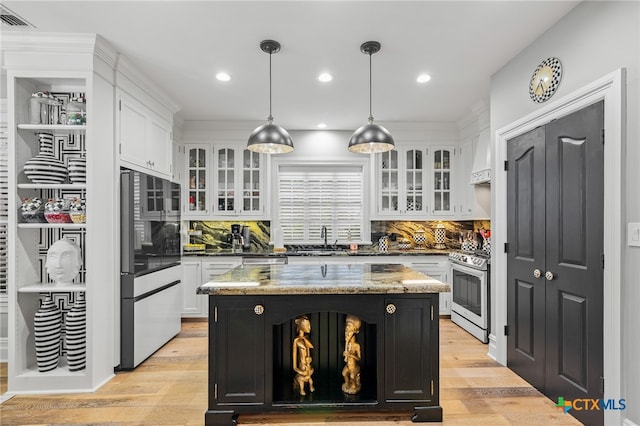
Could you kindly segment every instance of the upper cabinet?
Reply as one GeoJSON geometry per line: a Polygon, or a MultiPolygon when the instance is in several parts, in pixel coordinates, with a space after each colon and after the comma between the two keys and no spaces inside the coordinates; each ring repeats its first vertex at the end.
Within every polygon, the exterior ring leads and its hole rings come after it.
{"type": "Polygon", "coordinates": [[[376,182],[376,203],[374,214],[375,218],[392,218],[400,216],[421,216],[425,214],[428,206],[427,199],[427,147],[403,146],[387,152],[376,154],[375,158],[376,182]]]}
{"type": "Polygon", "coordinates": [[[116,119],[117,135],[120,146],[120,158],[122,165],[141,171],[148,172],[168,179],[172,179],[172,160],[173,154],[172,123],[161,117],[125,91],[117,89],[117,105],[118,109],[116,119]]]}
{"type": "Polygon", "coordinates": [[[266,178],[267,163],[265,155],[253,152],[235,145],[190,144],[186,142],[185,147],[186,156],[185,181],[183,184],[184,204],[183,217],[189,218],[241,217],[245,219],[266,219],[268,215],[267,207],[266,178]]]}
{"type": "Polygon", "coordinates": [[[455,170],[454,164],[455,146],[435,146],[431,148],[432,152],[431,172],[432,176],[432,187],[431,214],[434,216],[446,216],[453,215],[457,210],[454,203],[454,191],[453,193],[455,170]]]}
{"type": "Polygon", "coordinates": [[[373,212],[372,219],[387,219],[412,217],[423,220],[433,217],[446,216],[452,216],[457,213],[456,198],[454,181],[457,175],[455,155],[457,148],[452,145],[441,146],[427,145],[400,145],[391,151],[375,155],[375,169],[376,177],[375,196],[376,204],[373,212]]]}
{"type": "Polygon", "coordinates": [[[462,142],[459,151],[459,170],[456,175],[457,177],[457,188],[458,198],[457,213],[459,218],[464,219],[473,218],[474,214],[475,192],[474,185],[470,183],[469,178],[471,174],[472,170],[475,150],[474,149],[477,144],[478,135],[474,137],[462,142]]]}

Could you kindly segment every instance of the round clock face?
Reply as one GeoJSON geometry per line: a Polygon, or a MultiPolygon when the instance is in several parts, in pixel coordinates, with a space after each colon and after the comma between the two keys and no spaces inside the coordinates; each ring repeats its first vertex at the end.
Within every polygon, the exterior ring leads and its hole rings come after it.
{"type": "Polygon", "coordinates": [[[535,70],[530,80],[529,89],[529,93],[531,98],[534,102],[541,103],[549,99],[555,92],[559,86],[562,75],[562,67],[559,59],[551,57],[544,60],[535,70]]]}

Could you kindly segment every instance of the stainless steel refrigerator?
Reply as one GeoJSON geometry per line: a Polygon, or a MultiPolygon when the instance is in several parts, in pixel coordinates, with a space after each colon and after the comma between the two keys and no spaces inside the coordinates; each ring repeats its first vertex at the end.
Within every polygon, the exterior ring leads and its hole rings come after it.
{"type": "Polygon", "coordinates": [[[182,300],[180,257],[180,185],[163,179],[132,170],[122,169],[120,174],[121,184],[121,238],[120,357],[119,370],[132,370],[180,332],[182,300]]]}

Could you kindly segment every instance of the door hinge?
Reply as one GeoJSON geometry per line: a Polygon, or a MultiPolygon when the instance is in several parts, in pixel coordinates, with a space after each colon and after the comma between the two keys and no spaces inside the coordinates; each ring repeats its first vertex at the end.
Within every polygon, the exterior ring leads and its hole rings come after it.
{"type": "Polygon", "coordinates": [[[605,267],[605,256],[603,253],[601,256],[601,261],[602,269],[606,268],[605,267]]]}
{"type": "Polygon", "coordinates": [[[435,381],[431,380],[431,396],[435,395],[434,394],[434,382],[435,381]]]}
{"type": "Polygon", "coordinates": [[[119,145],[119,154],[121,154],[121,142],[119,145]]]}
{"type": "Polygon", "coordinates": [[[509,243],[504,243],[504,253],[508,253],[509,247],[509,243]]]}
{"type": "Polygon", "coordinates": [[[214,386],[214,399],[217,400],[217,383],[215,383],[214,386]]]}
{"type": "Polygon", "coordinates": [[[215,306],[214,309],[214,322],[217,323],[218,317],[218,313],[217,306],[215,306]]]}
{"type": "Polygon", "coordinates": [[[601,392],[603,395],[605,391],[604,378],[604,377],[600,377],[601,383],[601,392]]]}
{"type": "Polygon", "coordinates": [[[504,161],[504,171],[508,171],[508,161],[504,161]]]}
{"type": "Polygon", "coordinates": [[[603,129],[605,128],[601,129],[601,142],[604,146],[605,140],[605,129],[603,129]]]}
{"type": "Polygon", "coordinates": [[[508,336],[509,334],[509,330],[508,325],[505,325],[504,328],[504,336],[508,336]]]}
{"type": "Polygon", "coordinates": [[[119,100],[119,111],[121,111],[121,100],[119,100]]]}
{"type": "Polygon", "coordinates": [[[434,307],[435,306],[431,305],[431,319],[433,322],[434,318],[434,307]]]}

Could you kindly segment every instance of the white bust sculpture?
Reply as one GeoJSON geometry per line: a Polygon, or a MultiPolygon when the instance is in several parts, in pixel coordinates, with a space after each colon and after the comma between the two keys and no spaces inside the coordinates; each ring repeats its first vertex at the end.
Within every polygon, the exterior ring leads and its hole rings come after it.
{"type": "Polygon", "coordinates": [[[71,284],[73,280],[78,274],[82,261],[80,247],[72,241],[65,239],[61,239],[51,245],[47,252],[46,264],[45,264],[49,277],[57,283],[62,284],[71,284]]]}

